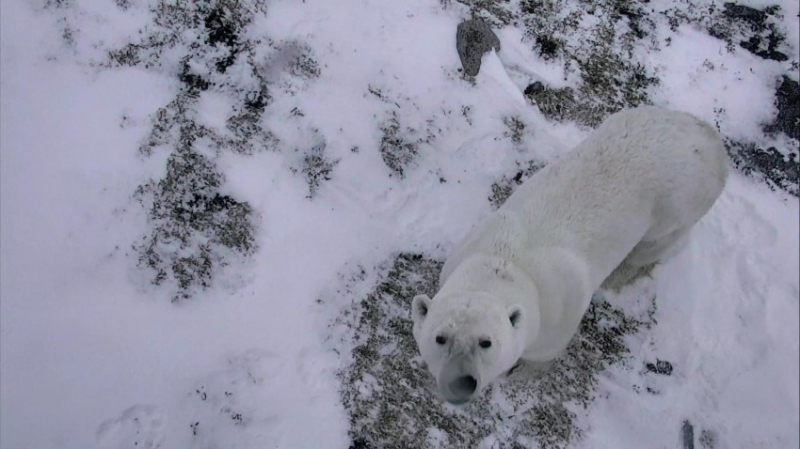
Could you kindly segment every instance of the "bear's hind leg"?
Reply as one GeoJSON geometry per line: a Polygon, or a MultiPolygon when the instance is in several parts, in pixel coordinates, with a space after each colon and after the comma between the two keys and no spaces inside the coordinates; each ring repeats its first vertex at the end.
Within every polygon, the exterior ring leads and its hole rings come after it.
{"type": "Polygon", "coordinates": [[[607,290],[611,290],[617,293],[624,287],[631,284],[642,277],[649,277],[657,262],[652,263],[644,266],[639,266],[631,264],[627,258],[601,283],[601,288],[607,290]]]}
{"type": "Polygon", "coordinates": [[[623,287],[645,276],[649,277],[655,266],[661,261],[674,255],[685,245],[690,227],[684,227],[653,241],[642,241],[633,249],[623,261],[604,281],[600,288],[608,289],[618,292],[623,287]]]}
{"type": "Polygon", "coordinates": [[[654,240],[640,242],[628,255],[625,260],[631,265],[635,267],[644,267],[664,260],[674,255],[684,247],[686,243],[690,228],[686,226],[654,240]]]}

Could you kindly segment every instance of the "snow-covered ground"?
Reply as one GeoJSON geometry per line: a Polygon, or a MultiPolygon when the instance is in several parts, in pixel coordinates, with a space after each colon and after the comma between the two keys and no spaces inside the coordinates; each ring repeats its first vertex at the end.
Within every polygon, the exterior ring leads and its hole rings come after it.
{"type": "Polygon", "coordinates": [[[603,1],[559,0],[551,2],[310,0],[164,2],[155,0],[3,0],[0,11],[0,448],[269,448],[488,447],[665,448],[795,448],[800,444],[800,301],[796,138],[769,128],[780,115],[774,95],[783,77],[798,82],[798,3],[791,0],[747,0],[749,20],[704,0],[627,2],[623,12],[603,1]],[[587,391],[565,397],[566,434],[524,424],[542,398],[510,378],[480,402],[459,410],[442,404],[427,389],[361,364],[364,350],[376,350],[375,367],[388,358],[401,361],[415,380],[425,376],[408,349],[402,303],[416,284],[391,267],[401,253],[423,255],[432,267],[500,200],[497,193],[584,139],[596,112],[553,119],[522,93],[536,80],[552,89],[573,88],[576,110],[600,111],[645,102],[687,111],[717,125],[733,149],[732,175],[721,199],[697,227],[687,249],[620,293],[602,292],[619,315],[646,323],[620,337],[619,356],[586,368],[587,391]],[[472,13],[488,19],[502,43],[501,52],[486,54],[478,77],[464,78],[455,44],[455,27],[472,13]],[[738,42],[775,30],[786,36],[769,59],[744,49],[738,42]],[[623,80],[610,93],[590,83],[600,47],[610,51],[604,76],[623,80]],[[373,305],[382,315],[373,322],[396,324],[400,330],[369,328],[364,304],[384,298],[400,301],[400,306],[373,305]],[[775,147],[778,168],[737,150],[775,147]],[[393,404],[391,416],[371,412],[374,402],[390,398],[418,405],[393,404]],[[533,32],[551,26],[554,52],[533,32]]]}

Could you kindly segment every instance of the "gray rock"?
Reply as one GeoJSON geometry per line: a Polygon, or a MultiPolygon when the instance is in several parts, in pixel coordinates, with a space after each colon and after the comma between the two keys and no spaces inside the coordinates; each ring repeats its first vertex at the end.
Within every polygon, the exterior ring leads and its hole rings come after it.
{"type": "Polygon", "coordinates": [[[651,363],[646,363],[646,371],[651,372],[658,374],[669,376],[673,373],[673,368],[672,364],[668,361],[658,360],[655,364],[651,363]]]}
{"type": "Polygon", "coordinates": [[[498,38],[491,28],[488,23],[480,19],[473,19],[463,22],[458,25],[456,38],[457,50],[463,67],[466,73],[471,76],[475,76],[479,73],[482,55],[490,50],[500,51],[500,42],[498,38]]]}

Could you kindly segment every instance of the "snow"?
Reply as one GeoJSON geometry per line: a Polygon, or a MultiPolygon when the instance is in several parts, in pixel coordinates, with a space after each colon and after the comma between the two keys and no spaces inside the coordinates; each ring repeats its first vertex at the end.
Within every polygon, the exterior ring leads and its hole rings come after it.
{"type": "MultiPolygon", "coordinates": [[[[222,152],[215,161],[227,178],[222,190],[255,208],[259,251],[213,288],[177,305],[139,274],[131,246],[148,228],[146,212],[131,198],[138,184],[164,176],[166,149],[145,157],[136,150],[149,131],[151,115],[171,100],[180,86],[172,69],[106,68],[94,64],[149,22],[148,2],[134,2],[126,12],[105,1],[77,1],[64,9],[42,9],[43,3],[4,0],[0,17],[0,155],[0,448],[36,448],[168,448],[211,447],[348,448],[349,417],[339,398],[341,357],[325,341],[337,308],[317,308],[319,295],[337,287],[348,263],[374,267],[398,251],[415,250],[443,257],[492,206],[486,201],[491,183],[529,159],[551,161],[589,133],[573,125],[548,122],[520,93],[527,83],[540,79],[555,85],[572,85],[575,77],[538,57],[514,26],[498,31],[504,49],[486,56],[474,86],[459,78],[454,29],[467,10],[456,2],[445,8],[433,1],[378,2],[366,0],[276,0],[247,30],[267,30],[276,42],[303,42],[313,49],[322,71],[316,80],[298,80],[280,71],[265,121],[285,149],[246,155],[222,152]],[[394,114],[421,139],[418,157],[402,178],[392,174],[380,157],[381,125],[394,114]],[[297,152],[322,138],[338,165],[311,201],[303,177],[291,172],[303,157],[297,152]],[[512,143],[502,119],[516,115],[526,126],[521,143],[512,143]],[[62,40],[65,24],[74,28],[74,44],[62,40]],[[381,90],[384,99],[368,92],[370,86],[381,90]]],[[[655,270],[653,282],[627,288],[614,301],[651,290],[658,295],[658,324],[631,343],[636,359],[667,358],[677,367],[675,375],[648,381],[661,395],[637,395],[628,387],[642,382],[639,372],[612,367],[581,424],[586,431],[578,447],[678,447],[681,422],[688,420],[714,432],[720,448],[797,447],[800,442],[800,363],[798,199],[734,173],[720,201],[697,227],[686,250],[655,270]]],[[[672,45],[646,59],[662,78],[650,97],[657,104],[695,113],[731,137],[769,144],[759,126],[774,115],[772,81],[785,67],[740,50],[729,54],[721,42],[684,25],[672,37],[672,45]],[[703,69],[708,59],[717,69],[703,69]]],[[[210,89],[199,95],[198,121],[222,132],[235,99],[210,89]]],[[[792,58],[797,59],[797,3],[783,0],[792,58]]],[[[445,444],[447,434],[431,427],[430,444],[445,444]]],[[[669,29],[659,22],[661,39],[669,29]]]]}
{"type": "Polygon", "coordinates": [[[655,91],[653,100],[665,106],[689,112],[711,123],[721,114],[726,115],[725,128],[720,130],[725,135],[738,140],[759,134],[761,123],[767,123],[775,113],[772,96],[774,88],[772,80],[781,73],[779,63],[758,64],[757,57],[742,49],[731,55],[725,48],[725,43],[688,26],[682,26],[672,36],[672,44],[659,53],[657,64],[663,83],[655,91]],[[686,92],[702,91],[703,95],[686,95],[686,92]]]}
{"type": "MultiPolygon", "coordinates": [[[[652,385],[660,390],[669,388],[669,395],[647,397],[646,405],[630,406],[643,400],[629,392],[618,392],[611,400],[595,402],[591,416],[599,419],[596,447],[614,447],[607,434],[621,434],[631,447],[650,447],[653,441],[664,441],[674,437],[668,432],[641,435],[642,441],[631,440],[630,423],[642,419],[641,409],[651,412],[649,429],[675,431],[683,419],[704,420],[716,427],[720,447],[792,447],[798,440],[798,353],[797,314],[797,280],[798,210],[764,191],[735,175],[718,202],[694,232],[689,247],[654,272],[655,288],[660,302],[657,317],[659,322],[639,349],[641,355],[650,355],[656,347],[658,357],[670,360],[678,369],[668,381],[652,385]],[[730,217],[738,217],[735,224],[730,217]]],[[[618,373],[635,381],[629,373],[618,373]]],[[[594,436],[587,436],[588,448],[594,436]]]]}

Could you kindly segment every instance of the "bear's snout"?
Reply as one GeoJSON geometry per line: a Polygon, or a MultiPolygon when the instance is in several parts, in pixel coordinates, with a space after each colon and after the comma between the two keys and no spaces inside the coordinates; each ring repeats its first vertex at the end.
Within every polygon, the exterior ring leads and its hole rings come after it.
{"type": "Polygon", "coordinates": [[[450,390],[458,396],[467,397],[471,396],[477,388],[477,380],[472,376],[467,375],[458,378],[451,382],[449,386],[450,390]]]}
{"type": "Polygon", "coordinates": [[[445,366],[441,374],[439,385],[444,398],[449,402],[456,405],[460,405],[469,401],[478,390],[479,386],[479,381],[472,358],[467,356],[453,358],[445,366]]]}

